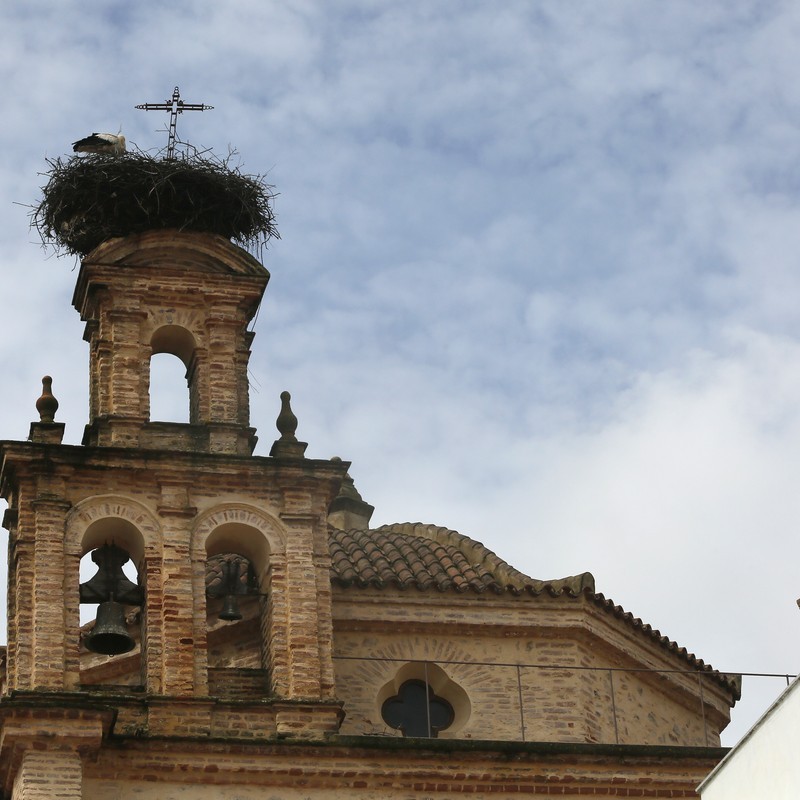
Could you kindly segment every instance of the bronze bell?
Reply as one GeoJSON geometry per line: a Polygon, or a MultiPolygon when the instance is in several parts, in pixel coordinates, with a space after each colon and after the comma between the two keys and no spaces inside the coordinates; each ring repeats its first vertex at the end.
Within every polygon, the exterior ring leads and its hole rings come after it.
{"type": "Polygon", "coordinates": [[[245,557],[234,553],[229,553],[213,557],[212,577],[210,581],[207,574],[207,597],[212,598],[224,598],[218,618],[224,621],[237,621],[243,619],[238,603],[237,596],[250,593],[255,582],[250,563],[245,557]]]}
{"type": "Polygon", "coordinates": [[[227,621],[234,621],[241,620],[243,617],[240,611],[236,597],[232,593],[225,596],[223,606],[218,616],[219,619],[227,621]]]}
{"type": "Polygon", "coordinates": [[[125,613],[123,605],[113,600],[109,600],[99,604],[94,628],[86,638],[85,642],[88,649],[93,652],[106,655],[118,655],[131,651],[135,646],[135,642],[128,632],[125,622],[125,613]]]}

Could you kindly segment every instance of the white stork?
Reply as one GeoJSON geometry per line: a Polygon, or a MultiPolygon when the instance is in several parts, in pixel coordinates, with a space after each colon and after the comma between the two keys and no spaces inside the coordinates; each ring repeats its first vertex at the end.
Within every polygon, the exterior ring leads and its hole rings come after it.
{"type": "Polygon", "coordinates": [[[125,138],[122,134],[100,133],[95,132],[88,136],[73,143],[73,152],[119,155],[126,151],[126,143],[125,138]]]}

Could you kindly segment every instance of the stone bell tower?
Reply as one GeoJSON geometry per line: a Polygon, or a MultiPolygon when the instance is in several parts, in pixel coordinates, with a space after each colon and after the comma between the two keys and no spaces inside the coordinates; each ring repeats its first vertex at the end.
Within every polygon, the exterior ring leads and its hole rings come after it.
{"type": "Polygon", "coordinates": [[[145,752],[181,749],[183,759],[203,759],[198,743],[213,741],[266,741],[282,738],[320,739],[337,731],[343,714],[334,683],[327,514],[347,472],[347,462],[306,459],[286,392],[278,424],[280,434],[267,457],[252,456],[256,438],[249,417],[247,367],[253,335],[248,329],[270,277],[258,261],[221,235],[160,229],[104,241],[83,259],[72,302],[84,321],[90,356],[90,415],[81,446],[64,445],[48,385],[39,405],[41,420],[32,424],[28,441],[1,441],[0,489],[9,506],[3,523],[9,530],[8,661],[0,706],[0,794],[14,799],[90,797],[89,786],[113,773],[123,739],[145,752]],[[152,422],[149,409],[149,367],[152,354],[171,352],[185,364],[190,410],[189,423],[152,422]],[[95,626],[81,624],[81,604],[98,603],[95,626]],[[81,558],[90,553],[98,573],[90,579],[80,571],[81,558]]]}

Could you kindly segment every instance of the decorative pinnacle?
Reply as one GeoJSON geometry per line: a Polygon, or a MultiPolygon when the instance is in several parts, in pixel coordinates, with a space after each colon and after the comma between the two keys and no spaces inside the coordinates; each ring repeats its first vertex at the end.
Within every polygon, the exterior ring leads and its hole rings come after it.
{"type": "Polygon", "coordinates": [[[290,404],[291,396],[288,391],[283,391],[280,396],[281,402],[281,410],[276,421],[276,426],[281,436],[279,441],[286,442],[296,442],[297,440],[295,433],[299,421],[292,411],[290,404]]]}
{"type": "Polygon", "coordinates": [[[42,378],[42,394],[37,400],[35,405],[40,417],[40,422],[45,423],[54,423],[55,414],[59,406],[59,403],[52,393],[52,379],[49,375],[42,378]]]}
{"type": "MultiPolygon", "coordinates": [[[[356,488],[353,480],[348,471],[342,480],[342,482],[338,497],[344,497],[359,501],[363,501],[362,497],[356,488]]],[[[337,456],[332,456],[330,461],[338,464],[342,463],[342,459],[337,456]]]]}

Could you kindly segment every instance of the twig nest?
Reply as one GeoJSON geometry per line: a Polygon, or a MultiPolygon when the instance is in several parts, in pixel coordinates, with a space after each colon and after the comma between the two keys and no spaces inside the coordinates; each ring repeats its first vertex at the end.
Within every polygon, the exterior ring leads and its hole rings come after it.
{"type": "Polygon", "coordinates": [[[48,182],[43,188],[43,197],[30,216],[44,243],[53,245],[57,252],[83,256],[108,239],[156,229],[175,229],[219,234],[251,250],[264,246],[272,238],[279,238],[272,205],[275,195],[262,176],[246,175],[229,166],[228,160],[217,160],[198,155],[174,160],[158,159],[143,153],[130,153],[123,156],[96,156],[49,160],[48,182]]]}

